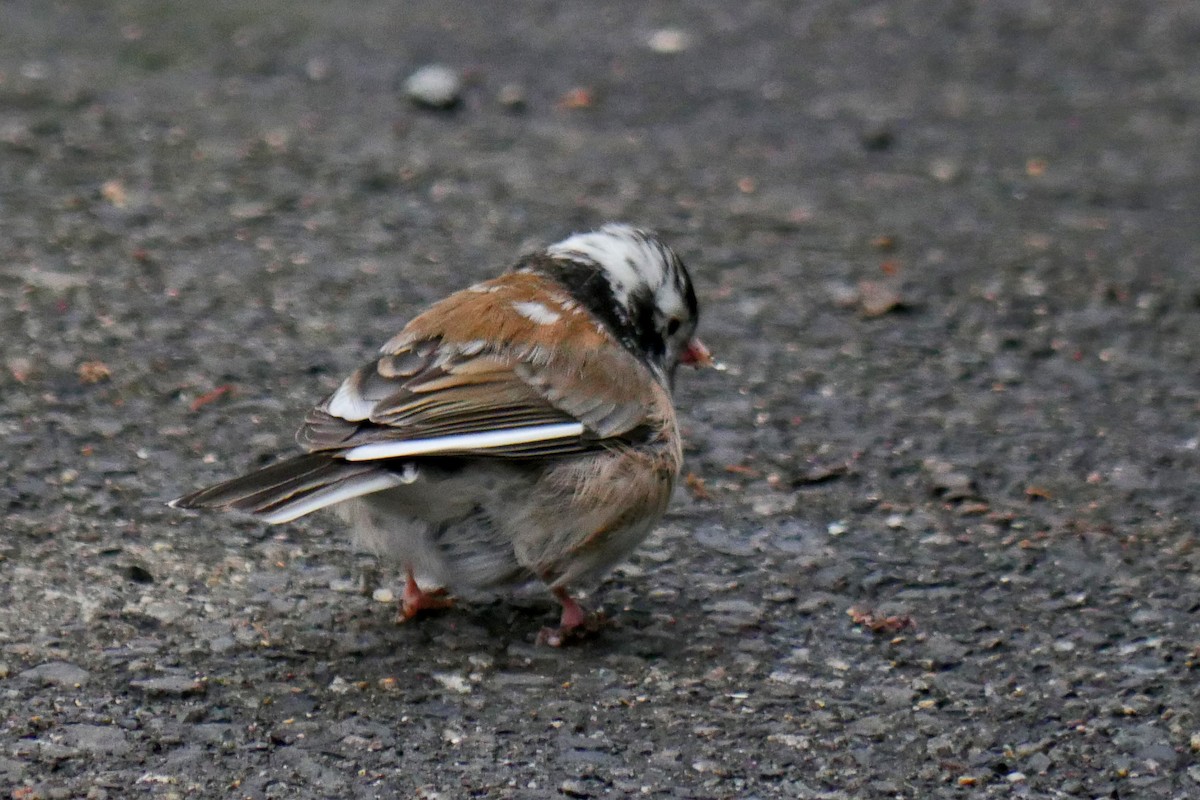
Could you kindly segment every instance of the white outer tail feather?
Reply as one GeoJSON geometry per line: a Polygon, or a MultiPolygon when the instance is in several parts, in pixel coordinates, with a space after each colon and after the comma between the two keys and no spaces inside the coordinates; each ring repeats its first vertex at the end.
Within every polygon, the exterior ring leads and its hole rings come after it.
{"type": "Polygon", "coordinates": [[[291,521],[325,507],[357,497],[412,482],[416,479],[417,473],[415,469],[396,473],[383,473],[365,476],[321,489],[307,496],[301,501],[285,505],[273,512],[260,515],[261,519],[270,524],[279,524],[291,521]]]}
{"type": "Polygon", "coordinates": [[[583,423],[556,423],[485,432],[390,442],[378,442],[359,446],[340,454],[343,459],[353,462],[442,453],[483,450],[580,436],[584,431],[583,423]]]}

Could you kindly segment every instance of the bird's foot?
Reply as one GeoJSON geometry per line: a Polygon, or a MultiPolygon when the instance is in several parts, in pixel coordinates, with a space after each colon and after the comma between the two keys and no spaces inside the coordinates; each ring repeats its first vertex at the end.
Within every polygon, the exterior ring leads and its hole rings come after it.
{"type": "Polygon", "coordinates": [[[410,571],[400,600],[396,622],[403,623],[408,621],[427,611],[446,609],[452,607],[454,603],[453,599],[443,587],[427,591],[421,589],[410,571]]]}
{"type": "Polygon", "coordinates": [[[554,596],[562,606],[562,613],[559,626],[555,628],[549,626],[542,628],[537,637],[537,644],[559,647],[588,638],[603,628],[608,621],[602,611],[588,612],[563,589],[553,589],[554,596]]]}

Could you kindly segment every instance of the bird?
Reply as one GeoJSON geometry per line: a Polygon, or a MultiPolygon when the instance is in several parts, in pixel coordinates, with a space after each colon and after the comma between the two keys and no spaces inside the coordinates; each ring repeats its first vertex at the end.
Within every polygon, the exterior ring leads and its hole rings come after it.
{"type": "Polygon", "coordinates": [[[378,357],[355,371],[308,413],[295,437],[302,453],[171,501],[173,508],[235,510],[278,525],[328,507],[350,525],[355,546],[402,567],[406,582],[399,601],[398,622],[451,604],[455,596],[491,594],[540,580],[561,607],[559,625],[542,629],[537,641],[559,647],[598,628],[602,618],[584,609],[576,598],[629,556],[664,516],[682,465],[682,447],[673,394],[677,366],[714,367],[710,351],[695,334],[700,312],[691,277],[681,258],[654,233],[625,224],[609,223],[523,256],[499,276],[464,288],[427,307],[383,345],[378,357]]]}

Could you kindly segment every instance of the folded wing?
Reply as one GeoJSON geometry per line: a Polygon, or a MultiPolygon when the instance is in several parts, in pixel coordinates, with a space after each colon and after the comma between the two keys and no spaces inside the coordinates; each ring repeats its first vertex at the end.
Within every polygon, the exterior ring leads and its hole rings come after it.
{"type": "Polygon", "coordinates": [[[670,408],[669,398],[647,369],[616,343],[588,315],[535,276],[511,274],[447,298],[416,319],[385,347],[379,359],[353,373],[334,393],[310,413],[296,438],[304,448],[354,462],[431,455],[503,458],[529,458],[578,453],[652,435],[670,408]],[[539,313],[527,313],[535,302],[539,313]]]}

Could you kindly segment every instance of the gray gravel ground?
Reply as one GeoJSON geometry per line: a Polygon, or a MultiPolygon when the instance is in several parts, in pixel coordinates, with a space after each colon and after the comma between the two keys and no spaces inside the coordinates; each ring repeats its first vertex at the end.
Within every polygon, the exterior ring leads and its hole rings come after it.
{"type": "Polygon", "coordinates": [[[626,2],[189,3],[8,0],[0,5],[0,510],[0,784],[3,798],[681,797],[685,798],[1200,798],[1200,590],[1196,482],[1200,458],[1200,5],[1193,2],[626,2]],[[286,451],[300,414],[428,300],[494,272],[524,250],[613,218],[658,228],[689,259],[706,309],[701,331],[731,370],[680,376],[691,482],[658,534],[594,596],[617,622],[596,640],[559,652],[532,644],[553,609],[540,599],[472,605],[399,628],[381,597],[395,576],[352,552],[330,518],[277,527],[170,511],[160,501],[286,451]],[[418,108],[404,93],[405,78],[434,62],[458,70],[463,83],[454,109],[418,108]]]}

